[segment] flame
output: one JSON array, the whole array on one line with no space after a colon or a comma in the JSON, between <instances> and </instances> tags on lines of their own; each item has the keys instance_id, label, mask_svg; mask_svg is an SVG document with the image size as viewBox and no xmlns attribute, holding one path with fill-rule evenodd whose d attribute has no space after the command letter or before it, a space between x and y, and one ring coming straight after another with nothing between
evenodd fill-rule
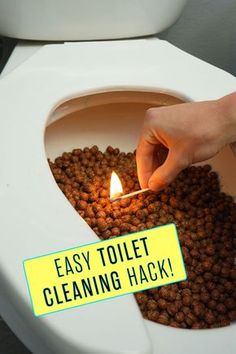
<instances>
[{"instance_id":1,"label":"flame","mask_svg":"<svg viewBox=\"0 0 236 354\"><path fill-rule=\"evenodd\" d=\"M121 182L117 174L113 171L111 176L110 187L110 199L114 199L123 194L123 190Z\"/></svg>"}]
</instances>

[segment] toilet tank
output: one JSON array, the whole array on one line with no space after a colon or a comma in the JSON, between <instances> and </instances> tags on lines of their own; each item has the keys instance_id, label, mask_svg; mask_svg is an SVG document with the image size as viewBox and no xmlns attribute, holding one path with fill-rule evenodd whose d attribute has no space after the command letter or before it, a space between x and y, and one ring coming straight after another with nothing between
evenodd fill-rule
<instances>
[{"instance_id":1,"label":"toilet tank","mask_svg":"<svg viewBox=\"0 0 236 354\"><path fill-rule=\"evenodd\" d=\"M21 39L62 41L69 40L86 40L127 38L155 34L169 27L178 19L185 5L188 0L37 0L0 0L0 35Z\"/></svg>"}]
</instances>

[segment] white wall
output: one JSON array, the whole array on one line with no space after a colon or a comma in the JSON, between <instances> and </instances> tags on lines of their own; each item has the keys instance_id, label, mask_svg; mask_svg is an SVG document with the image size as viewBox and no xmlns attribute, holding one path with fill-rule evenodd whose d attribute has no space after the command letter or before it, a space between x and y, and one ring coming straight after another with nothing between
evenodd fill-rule
<instances>
[{"instance_id":1,"label":"white wall","mask_svg":"<svg viewBox=\"0 0 236 354\"><path fill-rule=\"evenodd\" d=\"M165 39L184 50L236 75L236 0L189 0L182 16L174 26L168 30L157 36L160 38Z\"/></svg>"}]
</instances>

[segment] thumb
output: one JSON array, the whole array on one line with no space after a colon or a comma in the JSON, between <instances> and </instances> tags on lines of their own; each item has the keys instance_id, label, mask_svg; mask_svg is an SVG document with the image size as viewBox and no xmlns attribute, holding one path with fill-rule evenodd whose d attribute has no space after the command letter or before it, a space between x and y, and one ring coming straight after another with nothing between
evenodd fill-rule
<instances>
[{"instance_id":1,"label":"thumb","mask_svg":"<svg viewBox=\"0 0 236 354\"><path fill-rule=\"evenodd\" d=\"M152 190L157 192L158 191L165 188L166 186L170 184L183 169L187 167L190 163L188 156L189 155L185 155L183 152L177 151L179 150L173 147L169 150L166 160L159 168L157 168L150 178L148 182L148 187Z\"/></svg>"}]
</instances>

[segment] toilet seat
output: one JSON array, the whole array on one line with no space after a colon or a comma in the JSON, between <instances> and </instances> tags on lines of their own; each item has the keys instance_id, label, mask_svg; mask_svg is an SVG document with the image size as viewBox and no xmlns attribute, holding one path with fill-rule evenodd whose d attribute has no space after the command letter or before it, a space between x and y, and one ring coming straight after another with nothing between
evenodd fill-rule
<instances>
[{"instance_id":1,"label":"toilet seat","mask_svg":"<svg viewBox=\"0 0 236 354\"><path fill-rule=\"evenodd\" d=\"M44 146L44 132L46 124L59 117L54 116L47 122L50 113L60 104L68 99L90 93L116 90L133 89L171 92L196 101L200 100L215 99L236 90L236 78L229 74L185 53L168 43L157 39L143 39L141 40L98 42L70 43L55 45L46 45L0 81L0 108L3 119L0 131L0 160L2 165L0 179L1 237L4 248L0 249L1 288L0 299L0 310L3 316L16 333L34 353L57 353L120 354L131 353L144 354L153 353L158 354L183 353L183 342L189 354L196 354L207 349L208 354L233 353L236 343L234 336L236 326L209 331L189 331L172 329L143 320L132 296L125 296L84 307L80 307L38 318L33 315L23 271L22 263L24 259L96 241L97 237L87 225L70 206L68 202L58 190L48 167Z\"/></svg>"}]
</instances>

